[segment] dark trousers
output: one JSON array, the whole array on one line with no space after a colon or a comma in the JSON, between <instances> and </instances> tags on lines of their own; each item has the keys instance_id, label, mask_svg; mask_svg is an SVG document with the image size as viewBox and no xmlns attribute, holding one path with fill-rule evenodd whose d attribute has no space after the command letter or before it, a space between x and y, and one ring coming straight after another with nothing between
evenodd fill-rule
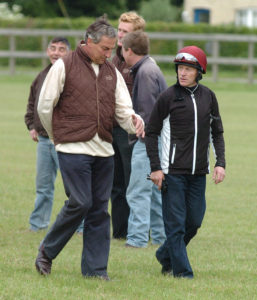
<instances>
[{"instance_id":1,"label":"dark trousers","mask_svg":"<svg viewBox=\"0 0 257 300\"><path fill-rule=\"evenodd\" d=\"M110 244L110 217L108 213L108 201L110 196L113 178L113 157L95 157L87 155L74 154L70 154L58 152L58 157L65 190L68 199L65 203L53 225L43 241L44 249L47 256L52 259L56 257L72 236L84 218L83 245L83 249L81 265L82 274L86 276L99 276L107 274L107 268Z\"/></svg>"},{"instance_id":2,"label":"dark trousers","mask_svg":"<svg viewBox=\"0 0 257 300\"><path fill-rule=\"evenodd\" d=\"M168 185L167 191L162 193L163 216L166 235L167 238L164 244L156 251L156 256L159 262L163 265L165 269L172 269L174 277L193 277L193 272L188 257L186 247L190 241L196 234L201 225L205 213L206 207L205 193L206 187L206 176L188 175L165 175L165 179Z\"/></svg>"},{"instance_id":3,"label":"dark trousers","mask_svg":"<svg viewBox=\"0 0 257 300\"><path fill-rule=\"evenodd\" d=\"M114 173L113 186L111 194L111 201L112 205L111 212L113 235L114 238L126 238L127 234L128 220L130 211L127 203L126 196L126 192L129 181L131 169L131 158L133 146L128 144L128 136L127 132L118 126L113 128L113 147L115 152L114 159Z\"/></svg>"}]
</instances>

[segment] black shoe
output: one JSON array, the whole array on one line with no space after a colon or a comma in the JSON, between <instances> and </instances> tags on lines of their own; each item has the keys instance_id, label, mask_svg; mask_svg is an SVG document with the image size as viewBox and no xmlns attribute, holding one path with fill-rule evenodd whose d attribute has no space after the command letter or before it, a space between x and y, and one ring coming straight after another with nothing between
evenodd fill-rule
<instances>
[{"instance_id":1,"label":"black shoe","mask_svg":"<svg viewBox=\"0 0 257 300\"><path fill-rule=\"evenodd\" d=\"M172 275L172 269L170 267L162 266L161 273L164 275Z\"/></svg>"},{"instance_id":2,"label":"black shoe","mask_svg":"<svg viewBox=\"0 0 257 300\"><path fill-rule=\"evenodd\" d=\"M106 281L110 281L110 277L106 274L104 275L83 275L85 278L90 279L98 279Z\"/></svg>"},{"instance_id":3,"label":"black shoe","mask_svg":"<svg viewBox=\"0 0 257 300\"><path fill-rule=\"evenodd\" d=\"M45 275L45 276L50 274L51 273L52 259L48 258L45 253L43 243L39 248L39 250L38 255L36 259L35 264L37 270L41 275Z\"/></svg>"},{"instance_id":4,"label":"black shoe","mask_svg":"<svg viewBox=\"0 0 257 300\"><path fill-rule=\"evenodd\" d=\"M113 236L113 239L120 240L126 240L126 236Z\"/></svg>"},{"instance_id":5,"label":"black shoe","mask_svg":"<svg viewBox=\"0 0 257 300\"><path fill-rule=\"evenodd\" d=\"M160 257L158 257L157 251L155 255L158 261L161 265L162 266L161 273L164 275L172 275L172 267L168 265L167 266L168 261L167 261L165 266L164 263L163 265L164 261L161 261Z\"/></svg>"},{"instance_id":6,"label":"black shoe","mask_svg":"<svg viewBox=\"0 0 257 300\"><path fill-rule=\"evenodd\" d=\"M100 275L102 276L97 276L97 278L98 278L105 281L110 281L110 277L107 275Z\"/></svg>"}]
</instances>

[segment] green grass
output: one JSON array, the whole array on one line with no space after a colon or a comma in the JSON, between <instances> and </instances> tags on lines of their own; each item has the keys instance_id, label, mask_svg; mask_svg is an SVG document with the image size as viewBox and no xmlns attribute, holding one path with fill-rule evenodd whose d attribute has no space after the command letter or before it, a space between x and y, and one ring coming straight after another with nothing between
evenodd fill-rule
<instances>
[{"instance_id":1,"label":"green grass","mask_svg":"<svg viewBox=\"0 0 257 300\"><path fill-rule=\"evenodd\" d=\"M0 299L38 300L42 299L106 299L111 300L130 299L134 300L147 299L205 299L257 299L257 235L256 174L257 160L256 156L257 142L256 134L257 86L237 83L212 83L208 80L203 81L215 91L218 97L225 130L227 165L227 175L224 183L216 186L211 182L211 176L208 176L207 193L207 210L203 225L198 234L188 247L188 252L195 275L194 281L164 277L160 273L160 267L154 256L156 247L151 245L146 249L129 249L124 247L124 241L112 241L108 269L112 282L83 279L80 272L80 260L82 248L82 236L75 235L53 263L52 274L46 279L37 274L34 265L38 245L46 232L33 234L28 231L28 219L34 204L35 186L34 188L35 174L36 144L31 141L23 120L30 86L35 74L13 76L0 76L0 139L0 191L1 195L0 210ZM57 177L54 207L51 221L53 222L65 199L60 173Z\"/></svg>"}]
</instances>

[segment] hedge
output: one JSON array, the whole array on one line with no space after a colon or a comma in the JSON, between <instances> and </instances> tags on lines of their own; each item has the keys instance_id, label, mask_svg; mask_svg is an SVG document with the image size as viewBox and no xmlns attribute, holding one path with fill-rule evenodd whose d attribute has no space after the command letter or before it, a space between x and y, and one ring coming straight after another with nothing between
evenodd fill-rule
<instances>
[{"instance_id":1,"label":"hedge","mask_svg":"<svg viewBox=\"0 0 257 300\"><path fill-rule=\"evenodd\" d=\"M227 25L213 26L204 23L198 24L172 23L160 22L148 22L146 25L146 31L153 32L180 32L203 33L218 33L251 34L257 34L257 29L252 29L245 27L237 27L233 25ZM49 28L54 29L74 29L83 30L87 28L96 18L85 18L79 17L81 18L64 19L66 18L51 18L47 19L37 18L25 18L18 20L10 20L0 19L0 28L40 28L45 29ZM109 20L113 26L117 27L119 21L115 20Z\"/></svg>"}]
</instances>

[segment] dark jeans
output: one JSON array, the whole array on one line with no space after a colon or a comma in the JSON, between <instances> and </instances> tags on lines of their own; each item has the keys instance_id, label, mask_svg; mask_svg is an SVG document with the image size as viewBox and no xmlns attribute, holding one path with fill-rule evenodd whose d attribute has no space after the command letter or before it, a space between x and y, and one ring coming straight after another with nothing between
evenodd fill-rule
<instances>
[{"instance_id":1,"label":"dark jeans","mask_svg":"<svg viewBox=\"0 0 257 300\"><path fill-rule=\"evenodd\" d=\"M118 126L113 128L113 147L115 152L114 159L114 175L113 186L111 196L111 200L112 206L111 211L113 234L113 238L126 238L127 235L128 221L130 211L127 203L126 196L126 192L129 181L131 169L131 158L133 146L128 144L128 136L127 132Z\"/></svg>"},{"instance_id":2,"label":"dark jeans","mask_svg":"<svg viewBox=\"0 0 257 300\"><path fill-rule=\"evenodd\" d=\"M107 274L107 268L110 244L110 217L108 213L108 201L110 196L113 178L113 157L95 157L86 155L74 154L70 154L58 152L58 157L66 195L70 198L65 203L53 225L43 241L44 249L47 256L52 259L56 257L72 236L84 218L83 245L82 261L81 264L82 274L86 276L99 276Z\"/></svg>"},{"instance_id":3,"label":"dark jeans","mask_svg":"<svg viewBox=\"0 0 257 300\"><path fill-rule=\"evenodd\" d=\"M158 261L162 264L165 269L173 270L173 275L176 277L193 277L193 272L188 259L186 247L192 238L196 235L198 228L200 228L206 209L205 193L206 185L206 176L190 175L168 175L170 174L164 176L168 186L168 191L162 194L163 216L166 235L167 238L164 244L157 250L156 255Z\"/></svg>"}]
</instances>

